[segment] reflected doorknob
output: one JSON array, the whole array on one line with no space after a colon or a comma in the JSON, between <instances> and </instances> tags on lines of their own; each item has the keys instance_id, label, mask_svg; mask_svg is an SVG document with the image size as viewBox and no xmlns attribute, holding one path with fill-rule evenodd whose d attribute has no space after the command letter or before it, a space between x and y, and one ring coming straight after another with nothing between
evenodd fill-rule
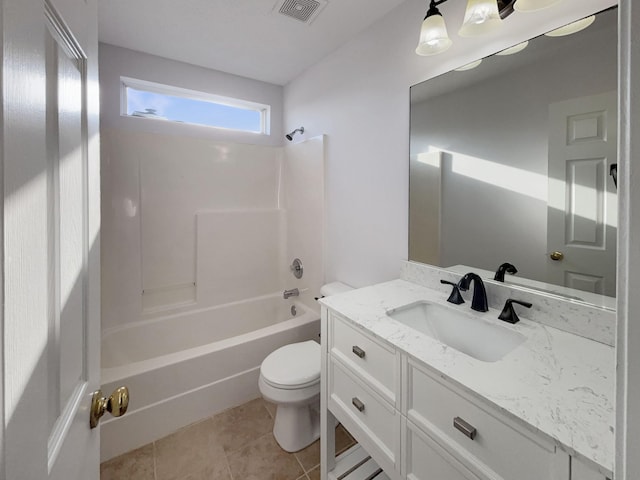
<instances>
[{"instance_id":1,"label":"reflected doorknob","mask_svg":"<svg viewBox=\"0 0 640 480\"><path fill-rule=\"evenodd\" d=\"M564 256L563 252L555 251L549 255L552 260L555 261L559 261L563 260Z\"/></svg>"},{"instance_id":2,"label":"reflected doorknob","mask_svg":"<svg viewBox=\"0 0 640 480\"><path fill-rule=\"evenodd\" d=\"M92 396L92 401L90 413L90 425L91 429L97 427L100 419L106 411L110 412L112 416L117 417L124 415L127 411L129 400L129 392L127 386L121 386L114 391L108 398L104 397L101 390L95 391Z\"/></svg>"}]
</instances>

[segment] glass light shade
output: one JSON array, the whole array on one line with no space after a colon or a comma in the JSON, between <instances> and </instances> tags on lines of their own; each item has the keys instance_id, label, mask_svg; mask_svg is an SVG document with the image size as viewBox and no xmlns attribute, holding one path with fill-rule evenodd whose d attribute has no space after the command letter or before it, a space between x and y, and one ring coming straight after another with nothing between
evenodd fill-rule
<instances>
[{"instance_id":1,"label":"glass light shade","mask_svg":"<svg viewBox=\"0 0 640 480\"><path fill-rule=\"evenodd\" d=\"M480 59L455 69L457 71L464 71L473 69L477 67L482 63L482 59Z\"/></svg>"},{"instance_id":2,"label":"glass light shade","mask_svg":"<svg viewBox=\"0 0 640 480\"><path fill-rule=\"evenodd\" d=\"M416 49L416 53L423 56L434 55L445 51L453 44L449 37L443 17L438 14L428 16L423 22L421 29L419 42Z\"/></svg>"},{"instance_id":3,"label":"glass light shade","mask_svg":"<svg viewBox=\"0 0 640 480\"><path fill-rule=\"evenodd\" d=\"M515 11L526 12L531 12L543 9L551 6L559 2L561 0L517 0L513 7Z\"/></svg>"},{"instance_id":4,"label":"glass light shade","mask_svg":"<svg viewBox=\"0 0 640 480\"><path fill-rule=\"evenodd\" d=\"M547 33L544 35L551 37L557 37L569 35L573 34L585 29L591 25L595 20L595 16L591 16L585 18L569 24Z\"/></svg>"},{"instance_id":5,"label":"glass light shade","mask_svg":"<svg viewBox=\"0 0 640 480\"><path fill-rule=\"evenodd\" d=\"M526 41L496 53L496 55L502 56L515 54L523 50L527 47L529 42L527 41Z\"/></svg>"},{"instance_id":6,"label":"glass light shade","mask_svg":"<svg viewBox=\"0 0 640 480\"><path fill-rule=\"evenodd\" d=\"M482 35L493 32L503 24L498 9L497 0L469 0L467 6L462 26L458 33L463 37L470 37Z\"/></svg>"}]
</instances>

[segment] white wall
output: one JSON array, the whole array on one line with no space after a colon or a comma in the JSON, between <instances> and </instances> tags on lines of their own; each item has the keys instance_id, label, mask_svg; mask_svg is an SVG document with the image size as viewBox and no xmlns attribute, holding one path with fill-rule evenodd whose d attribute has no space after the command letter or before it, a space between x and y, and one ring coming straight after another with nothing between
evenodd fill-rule
<instances>
[{"instance_id":1,"label":"white wall","mask_svg":"<svg viewBox=\"0 0 640 480\"><path fill-rule=\"evenodd\" d=\"M283 87L268 83L196 66L106 44L100 45L101 127L153 133L176 134L243 143L277 146L282 145L284 132L282 127L283 109ZM140 118L120 116L120 80L122 76L224 96L270 105L271 109L271 124L270 135L263 135L229 131L191 125L159 122L148 122Z\"/></svg>"},{"instance_id":2,"label":"white wall","mask_svg":"<svg viewBox=\"0 0 640 480\"><path fill-rule=\"evenodd\" d=\"M439 7L446 19L454 45L447 53L436 57L420 57L414 53L421 21L427 8L425 0L407 0L406 2L285 87L285 129L303 125L310 136L323 133L327 135L327 280L339 279L355 286L361 286L397 277L401 260L407 258L408 179L409 149L409 86L552 29L616 3L611 0L566 0L553 8L530 14L515 13L505 23L499 35L473 39L463 39L454 35L461 23L466 2L448 2Z\"/></svg>"},{"instance_id":3,"label":"white wall","mask_svg":"<svg viewBox=\"0 0 640 480\"><path fill-rule=\"evenodd\" d=\"M462 264L493 271L504 261L515 263L522 277L548 282L545 255L547 251L547 179L549 136L549 105L560 101L617 90L617 45L616 12L608 12L610 22L595 25L581 35L554 39L544 37L538 40L550 51L533 63L414 105L411 110L411 155L416 155L435 147L443 148L447 152L442 172L442 247L439 265L445 267ZM496 56L484 62L477 70L487 70L513 58ZM452 73L432 81L440 84L453 81L456 75L473 75L474 71ZM412 242L426 243L430 239L414 238ZM485 162L479 168L477 159Z\"/></svg>"}]
</instances>

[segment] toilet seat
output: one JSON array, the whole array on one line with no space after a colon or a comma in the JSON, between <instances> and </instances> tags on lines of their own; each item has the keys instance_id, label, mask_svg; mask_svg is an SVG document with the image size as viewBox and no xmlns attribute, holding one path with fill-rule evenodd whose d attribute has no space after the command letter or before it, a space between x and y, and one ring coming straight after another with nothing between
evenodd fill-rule
<instances>
[{"instance_id":1,"label":"toilet seat","mask_svg":"<svg viewBox=\"0 0 640 480\"><path fill-rule=\"evenodd\" d=\"M276 350L267 356L262 363L260 371L262 379L272 387L287 390L300 389L315 385L320 382L321 347L316 341L308 341L286 345Z\"/></svg>"}]
</instances>

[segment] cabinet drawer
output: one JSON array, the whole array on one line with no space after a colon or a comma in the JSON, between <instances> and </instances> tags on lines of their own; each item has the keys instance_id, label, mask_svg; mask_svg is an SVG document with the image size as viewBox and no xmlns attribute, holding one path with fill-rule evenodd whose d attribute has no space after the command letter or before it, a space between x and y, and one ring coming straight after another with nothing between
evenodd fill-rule
<instances>
[{"instance_id":1,"label":"cabinet drawer","mask_svg":"<svg viewBox=\"0 0 640 480\"><path fill-rule=\"evenodd\" d=\"M403 476L410 480L481 480L461 464L450 454L416 426L403 418L403 437L404 441Z\"/></svg>"},{"instance_id":2,"label":"cabinet drawer","mask_svg":"<svg viewBox=\"0 0 640 480\"><path fill-rule=\"evenodd\" d=\"M380 465L386 471L390 466L395 470L400 447L400 413L392 406L381 398L352 373L338 362L332 359L329 363L329 407L356 438Z\"/></svg>"},{"instance_id":3,"label":"cabinet drawer","mask_svg":"<svg viewBox=\"0 0 640 480\"><path fill-rule=\"evenodd\" d=\"M406 416L444 447L454 453L461 462L484 478L501 478L505 480L517 480L564 479L569 478L569 457L562 452L556 452L555 446L552 442L518 431L507 423L509 421L474 404L435 377L435 375L409 359L407 367L407 395ZM475 435L473 439L464 434L465 429L475 428ZM459 429L454 426L454 421L457 417Z\"/></svg>"},{"instance_id":4,"label":"cabinet drawer","mask_svg":"<svg viewBox=\"0 0 640 480\"><path fill-rule=\"evenodd\" d=\"M571 458L571 480L608 480L608 478L603 474L594 469L594 468L575 458Z\"/></svg>"},{"instance_id":5,"label":"cabinet drawer","mask_svg":"<svg viewBox=\"0 0 640 480\"><path fill-rule=\"evenodd\" d=\"M335 314L331 314L331 354L357 373L363 380L392 404L396 404L396 392L399 388L400 367L399 358L393 348L376 340L350 325Z\"/></svg>"}]
</instances>

